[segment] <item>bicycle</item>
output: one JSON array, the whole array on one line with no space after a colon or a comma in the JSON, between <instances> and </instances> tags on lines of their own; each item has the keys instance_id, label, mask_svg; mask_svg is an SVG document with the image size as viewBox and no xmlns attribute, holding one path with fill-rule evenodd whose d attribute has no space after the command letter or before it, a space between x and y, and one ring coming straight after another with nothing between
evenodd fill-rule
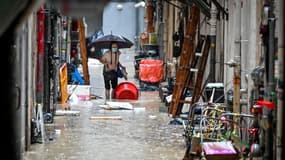
<instances>
[{"instance_id":1,"label":"bicycle","mask_svg":"<svg viewBox=\"0 0 285 160\"><path fill-rule=\"evenodd\" d=\"M43 108L42 104L36 104L35 108L34 106L33 109L33 117L31 123L32 132L31 133L31 142L34 143L44 143L45 139L44 140L45 134L44 123Z\"/></svg>"}]
</instances>

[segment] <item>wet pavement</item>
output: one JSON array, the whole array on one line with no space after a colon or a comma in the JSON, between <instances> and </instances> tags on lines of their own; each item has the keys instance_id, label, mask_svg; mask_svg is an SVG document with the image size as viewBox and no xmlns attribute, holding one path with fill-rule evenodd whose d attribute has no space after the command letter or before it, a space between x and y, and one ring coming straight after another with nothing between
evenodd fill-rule
<instances>
[{"instance_id":1,"label":"wet pavement","mask_svg":"<svg viewBox=\"0 0 285 160\"><path fill-rule=\"evenodd\" d=\"M168 123L172 120L165 111L164 103L161 103L159 96L158 91L140 91L138 100L127 101L134 106L134 110L108 110L104 109L99 106L105 103L104 96L104 92L102 72L102 65L95 61L89 62L89 67L91 90L91 94L104 97L103 98L81 101L77 104L71 106L71 110L81 112L77 115L54 116L54 123L45 125L45 142L41 144L39 143L32 144L30 151L26 152L24 158L26 160L115 160L181 160L185 152L185 143L183 137L183 125L171 125ZM138 80L134 78L134 73L133 60L134 52L131 50L123 52L121 59L122 63L127 67L129 81L135 83L139 88ZM121 120L99 120L89 119L94 116L120 116ZM120 78L119 82L126 81Z\"/></svg>"}]
</instances>

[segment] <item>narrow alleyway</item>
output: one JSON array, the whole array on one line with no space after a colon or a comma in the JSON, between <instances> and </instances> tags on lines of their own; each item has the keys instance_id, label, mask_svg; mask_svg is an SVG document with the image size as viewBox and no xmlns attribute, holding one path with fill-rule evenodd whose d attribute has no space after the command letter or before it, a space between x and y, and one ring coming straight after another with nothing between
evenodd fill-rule
<instances>
[{"instance_id":1,"label":"narrow alleyway","mask_svg":"<svg viewBox=\"0 0 285 160\"><path fill-rule=\"evenodd\" d=\"M13 0L9 3L3 0L0 6L1 17L0 36L1 50L4 54L5 78L2 116L4 139L1 143L1 158L5 160L119 160L154 160L167 159L172 160L213 159L254 159L275 160L284 159L284 85L284 0L138 0L134 1L118 0L75 1L71 0L20 0ZM103 65L94 59L102 56L101 49L112 48L110 60L111 64L107 69L113 70L118 59L113 53L117 54L117 47L121 49L122 55L119 61L128 68L128 84L133 83L137 88L133 87L135 100L119 100L120 98L105 101L103 73ZM87 100L77 101L73 88L77 89L79 85L88 84L86 94ZM133 108L106 108L109 101L117 104L123 102ZM126 92L123 86L123 94L115 95L124 97ZM118 83L125 82L122 77ZM134 46L139 50L135 54ZM150 69L150 63L156 66ZM182 126L180 119L185 120ZM166 79L162 84L160 79ZM155 85L149 86L149 82Z\"/></svg>"},{"instance_id":2,"label":"narrow alleyway","mask_svg":"<svg viewBox=\"0 0 285 160\"><path fill-rule=\"evenodd\" d=\"M99 107L100 104L104 104L104 98L100 99L93 99L89 101L83 101L76 105L71 107L71 110L80 111L80 115L74 115L56 116L53 124L46 125L46 139L44 144L33 144L30 151L28 151L24 157L25 160L97 160L163 160L181 160L185 152L185 143L183 137L183 125L169 125L171 119L165 111L165 106L161 102L157 91L140 92L139 100L129 102L134 106L134 110L105 110ZM102 65L94 60L89 60L90 81L92 88L91 93L99 96L103 96L104 90L102 72ZM123 51L121 58L122 63L127 67L129 81L135 83L138 87L138 81L134 77L134 69L133 64L134 50ZM120 116L122 120L94 120L88 119L93 116ZM122 78L120 81L124 81Z\"/></svg>"}]
</instances>

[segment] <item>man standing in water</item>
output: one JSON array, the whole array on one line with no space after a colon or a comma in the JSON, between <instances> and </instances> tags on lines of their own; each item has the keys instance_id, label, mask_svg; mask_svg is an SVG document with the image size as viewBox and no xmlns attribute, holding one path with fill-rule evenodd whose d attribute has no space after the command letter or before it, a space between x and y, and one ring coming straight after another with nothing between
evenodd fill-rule
<instances>
[{"instance_id":1,"label":"man standing in water","mask_svg":"<svg viewBox=\"0 0 285 160\"><path fill-rule=\"evenodd\" d=\"M109 100L110 98L114 98L114 94L113 92L117 85L118 85L118 81L117 70L118 65L123 69L125 70L125 66L122 65L119 61L120 55L121 53L118 48L118 44L115 42L114 41L111 45L111 50L106 51L102 57L100 58L100 62L104 64L103 70L103 74L105 87L105 96L106 100ZM111 96L113 97L110 97L110 90L112 86Z\"/></svg>"}]
</instances>

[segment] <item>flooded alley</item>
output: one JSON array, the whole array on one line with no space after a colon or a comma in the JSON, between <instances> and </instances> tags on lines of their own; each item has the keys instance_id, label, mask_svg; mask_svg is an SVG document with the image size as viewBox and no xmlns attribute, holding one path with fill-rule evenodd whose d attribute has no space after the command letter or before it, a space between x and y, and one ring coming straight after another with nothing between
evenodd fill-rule
<instances>
[{"instance_id":1,"label":"flooded alley","mask_svg":"<svg viewBox=\"0 0 285 160\"><path fill-rule=\"evenodd\" d=\"M3 92L1 113L3 140L1 144L1 159L8 160L192 160L241 159L260 160L280 160L284 158L284 87L284 0L8 0L1 0L0 11L1 20L0 31L0 39L3 67Z\"/></svg>"},{"instance_id":2,"label":"flooded alley","mask_svg":"<svg viewBox=\"0 0 285 160\"><path fill-rule=\"evenodd\" d=\"M76 105L71 106L71 111L80 111L79 114L59 116L55 116L54 123L46 125L46 141L42 144L36 144L32 145L31 150L25 155L25 160L107 160L159 160L181 160L184 156L186 145L183 138L183 125L172 125L168 123L173 119L168 116L166 106L161 102L157 91L140 91L139 100L121 100L121 102L128 102L133 106L133 110L107 110L99 106L105 103L104 98L100 99L94 99L86 101L81 101ZM102 72L102 65L95 60L91 59L89 64L92 94L99 95L103 95L104 91ZM129 81L134 83L139 87L138 82L134 77L134 70L133 63L134 50L124 51L121 57L123 63L127 68ZM120 119L115 119L95 120L90 118L95 116L120 117ZM124 81L122 78L120 81Z\"/></svg>"}]
</instances>

